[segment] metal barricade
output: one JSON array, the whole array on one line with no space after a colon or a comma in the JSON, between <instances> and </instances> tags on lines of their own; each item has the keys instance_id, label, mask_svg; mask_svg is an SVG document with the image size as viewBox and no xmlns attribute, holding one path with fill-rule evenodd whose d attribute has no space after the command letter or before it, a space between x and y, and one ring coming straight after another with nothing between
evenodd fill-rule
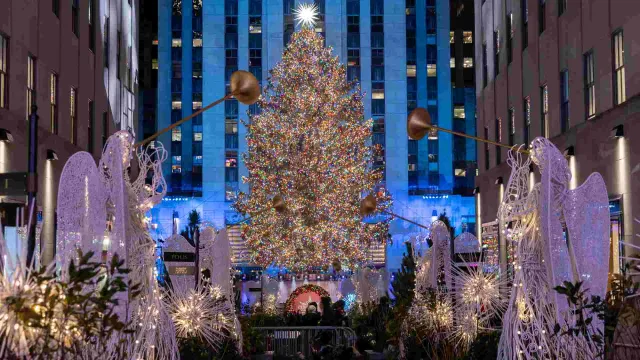
<instances>
[{"instance_id":1,"label":"metal barricade","mask_svg":"<svg viewBox=\"0 0 640 360\"><path fill-rule=\"evenodd\" d=\"M253 328L263 335L267 352L273 352L273 354L290 356L302 353L307 359L314 351L313 346L317 339L321 336L326 340L330 339L329 344L335 347L337 346L354 347L356 339L356 334L351 328L345 327L317 326L309 326L307 327L259 327Z\"/></svg>"}]
</instances>

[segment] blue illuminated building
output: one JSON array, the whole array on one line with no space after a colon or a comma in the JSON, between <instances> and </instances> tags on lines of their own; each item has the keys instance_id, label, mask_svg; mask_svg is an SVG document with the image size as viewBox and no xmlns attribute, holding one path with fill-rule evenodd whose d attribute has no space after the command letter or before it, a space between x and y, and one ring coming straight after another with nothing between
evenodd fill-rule
<instances>
[{"instance_id":1,"label":"blue illuminated building","mask_svg":"<svg viewBox=\"0 0 640 360\"><path fill-rule=\"evenodd\" d=\"M472 193L476 166L476 151L474 142L442 133L432 134L419 141L409 140L406 131L407 114L416 107L428 108L434 123L442 127L476 135L475 121L473 0L411 0L395 1L373 0L315 0L321 15L316 27L332 50L346 65L349 79L359 79L364 92L365 116L374 120L372 142L383 146L384 152L373 165L385 169L385 185L394 197L394 212L422 224L430 224L433 214L447 213L457 234L466 222L470 231L475 231L475 201ZM280 60L283 49L296 27L292 12L301 0L158 0L158 79L156 128L163 128L220 98L226 93L231 72L238 70L250 71L263 83L269 71ZM260 109L241 105L234 99L223 103L160 137L170 155L164 166L168 188L167 198L152 211L152 223L157 224L156 237L170 236L175 221L182 227L191 208L198 210L204 220L218 227L228 226L240 219L230 206L239 191L249 191L240 179L248 174L240 155L246 151L245 129L240 120ZM392 270L399 266L404 248L403 242L419 231L418 227L396 220L390 227L393 243L372 256ZM236 250L242 247L237 228L230 228L232 247ZM236 252L235 263L247 265L246 260ZM174 220L174 210L180 219Z\"/></svg>"}]
</instances>

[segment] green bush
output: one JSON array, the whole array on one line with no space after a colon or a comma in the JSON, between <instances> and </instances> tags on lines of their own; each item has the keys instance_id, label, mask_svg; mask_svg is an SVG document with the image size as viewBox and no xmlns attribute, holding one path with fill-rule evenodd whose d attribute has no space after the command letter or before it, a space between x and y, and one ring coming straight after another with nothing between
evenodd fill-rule
<instances>
[{"instance_id":1,"label":"green bush","mask_svg":"<svg viewBox=\"0 0 640 360\"><path fill-rule=\"evenodd\" d=\"M498 353L498 346L501 333L500 331L494 331L488 332L480 333L476 339L472 343L467 354L464 358L464 360L493 360L497 359Z\"/></svg>"}]
</instances>

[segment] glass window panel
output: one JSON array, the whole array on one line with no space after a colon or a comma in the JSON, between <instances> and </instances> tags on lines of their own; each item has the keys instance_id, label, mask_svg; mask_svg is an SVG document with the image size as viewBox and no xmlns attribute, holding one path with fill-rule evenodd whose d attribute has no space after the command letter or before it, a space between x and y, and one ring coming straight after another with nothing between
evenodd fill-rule
<instances>
[{"instance_id":1,"label":"glass window panel","mask_svg":"<svg viewBox=\"0 0 640 360\"><path fill-rule=\"evenodd\" d=\"M473 32L471 31L463 31L463 43L468 44L474 43L473 42Z\"/></svg>"}]
</instances>

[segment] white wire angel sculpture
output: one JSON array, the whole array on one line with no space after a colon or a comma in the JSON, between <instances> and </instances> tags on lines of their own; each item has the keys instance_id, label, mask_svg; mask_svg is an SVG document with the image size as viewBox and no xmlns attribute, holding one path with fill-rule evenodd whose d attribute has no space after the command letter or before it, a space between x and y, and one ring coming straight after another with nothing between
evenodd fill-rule
<instances>
[{"instance_id":1,"label":"white wire angel sculpture","mask_svg":"<svg viewBox=\"0 0 640 360\"><path fill-rule=\"evenodd\" d=\"M595 345L586 339L571 341L552 336L555 325L575 322L568 306L552 288L566 281L573 282L582 281L589 294L604 297L607 283L609 249L608 226L609 219L607 191L601 176L596 173L589 176L583 185L573 190L568 189L571 176L566 159L552 143L543 138L537 138L532 143L531 158L523 159L519 152L510 152L508 162L512 170L498 215L502 233L509 225L515 246L513 285L508 308L503 319L503 328L499 348L499 359L523 359L556 358L589 359L595 357ZM528 179L532 159L540 170L542 180L529 191ZM601 322L595 328L602 328Z\"/></svg>"}]
</instances>

